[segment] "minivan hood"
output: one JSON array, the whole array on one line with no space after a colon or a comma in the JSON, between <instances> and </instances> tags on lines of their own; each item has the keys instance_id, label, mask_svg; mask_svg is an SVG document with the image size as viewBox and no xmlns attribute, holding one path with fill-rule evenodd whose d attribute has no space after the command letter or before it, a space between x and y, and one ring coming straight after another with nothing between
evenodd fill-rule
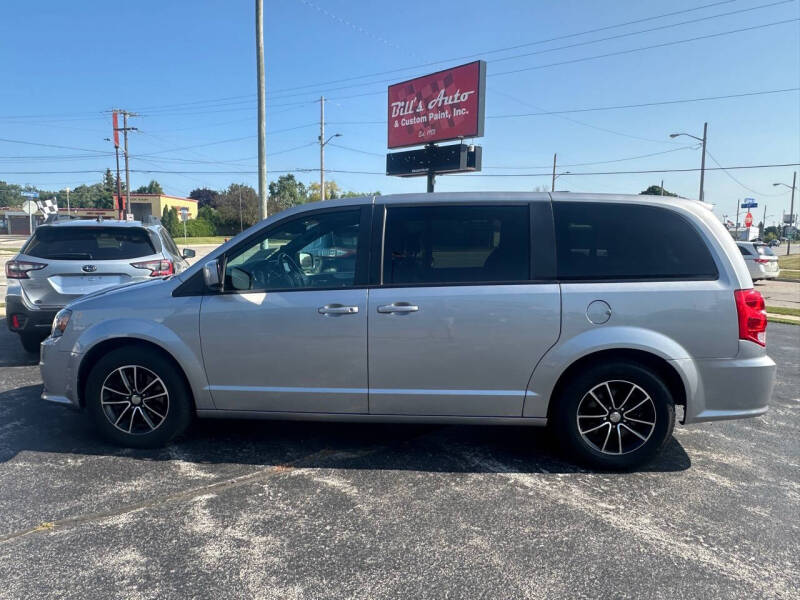
<instances>
[{"instance_id":1,"label":"minivan hood","mask_svg":"<svg viewBox=\"0 0 800 600\"><path fill-rule=\"evenodd\" d=\"M113 286L83 296L71 302L67 306L71 309L76 308L80 309L86 303L103 296L117 295L132 291L141 290L150 287L154 287L165 284L176 279L173 277L168 278L156 278L151 280L137 281L127 283Z\"/></svg>"}]
</instances>

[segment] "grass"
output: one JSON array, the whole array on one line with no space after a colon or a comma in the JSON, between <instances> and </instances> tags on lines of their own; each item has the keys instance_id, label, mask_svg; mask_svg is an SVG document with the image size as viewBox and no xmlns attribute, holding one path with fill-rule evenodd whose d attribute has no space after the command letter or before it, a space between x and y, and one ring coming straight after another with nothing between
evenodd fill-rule
<instances>
[{"instance_id":1,"label":"grass","mask_svg":"<svg viewBox=\"0 0 800 600\"><path fill-rule=\"evenodd\" d=\"M768 322L773 323L786 324L800 326L800 321L786 319L778 317L773 317L769 316L767 319Z\"/></svg>"},{"instance_id":2,"label":"grass","mask_svg":"<svg viewBox=\"0 0 800 600\"><path fill-rule=\"evenodd\" d=\"M0 247L0 254L15 254L19 252L21 248Z\"/></svg>"},{"instance_id":3,"label":"grass","mask_svg":"<svg viewBox=\"0 0 800 600\"><path fill-rule=\"evenodd\" d=\"M229 236L219 236L197 237L187 237L185 245L183 236L174 236L175 242L181 245L190 246L193 244L200 245L204 245L215 244L219 245L225 242L226 238L230 239L235 236L231 235Z\"/></svg>"},{"instance_id":4,"label":"grass","mask_svg":"<svg viewBox=\"0 0 800 600\"><path fill-rule=\"evenodd\" d=\"M783 255L779 255L779 265L781 269L796 270L800 270L800 254Z\"/></svg>"},{"instance_id":5,"label":"grass","mask_svg":"<svg viewBox=\"0 0 800 600\"><path fill-rule=\"evenodd\" d=\"M773 307L767 306L766 310L768 313L780 315L786 315L800 317L800 309L795 308L781 307Z\"/></svg>"}]
</instances>

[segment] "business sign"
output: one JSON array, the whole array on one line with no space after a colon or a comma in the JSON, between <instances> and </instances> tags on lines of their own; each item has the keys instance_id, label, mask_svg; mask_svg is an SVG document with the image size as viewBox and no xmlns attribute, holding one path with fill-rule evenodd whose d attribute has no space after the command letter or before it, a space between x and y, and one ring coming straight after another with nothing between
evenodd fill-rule
<instances>
[{"instance_id":1,"label":"business sign","mask_svg":"<svg viewBox=\"0 0 800 600\"><path fill-rule=\"evenodd\" d=\"M22 191L21 194L22 196L30 198L37 198L39 197L39 193L34 191Z\"/></svg>"},{"instance_id":2,"label":"business sign","mask_svg":"<svg viewBox=\"0 0 800 600\"><path fill-rule=\"evenodd\" d=\"M427 175L431 172L438 174L456 173L480 171L482 160L482 148L479 146L463 144L443 145L391 153L387 154L386 174L392 176L410 177Z\"/></svg>"},{"instance_id":3,"label":"business sign","mask_svg":"<svg viewBox=\"0 0 800 600\"><path fill-rule=\"evenodd\" d=\"M392 149L482 136L484 128L484 108L486 64L483 60L470 63L388 86L388 148Z\"/></svg>"}]
</instances>

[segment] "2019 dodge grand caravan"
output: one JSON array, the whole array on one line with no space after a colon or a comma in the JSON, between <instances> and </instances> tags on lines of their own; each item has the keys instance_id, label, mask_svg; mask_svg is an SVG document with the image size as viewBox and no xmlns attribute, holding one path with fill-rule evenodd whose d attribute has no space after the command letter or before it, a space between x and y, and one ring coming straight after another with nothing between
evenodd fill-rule
<instances>
[{"instance_id":1,"label":"2019 dodge grand caravan","mask_svg":"<svg viewBox=\"0 0 800 600\"><path fill-rule=\"evenodd\" d=\"M184 273L91 295L70 304L55 317L51 336L42 345L43 399L84 408L102 433L119 443L143 448L163 444L187 427L191 416L532 425L551 425L574 456L600 468L630 468L651 458L671 436L679 405L684 423L758 416L766 411L776 367L766 353L764 303L732 238L703 203L662 197L543 193L461 193L350 198L296 207L265 220L226 243ZM335 238L335 253L320 247Z\"/></svg>"}]
</instances>

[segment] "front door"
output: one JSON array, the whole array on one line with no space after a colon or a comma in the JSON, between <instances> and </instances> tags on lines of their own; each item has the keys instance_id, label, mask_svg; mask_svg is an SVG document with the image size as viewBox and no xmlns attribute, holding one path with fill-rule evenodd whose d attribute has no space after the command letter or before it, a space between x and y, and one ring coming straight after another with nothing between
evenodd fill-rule
<instances>
[{"instance_id":1,"label":"front door","mask_svg":"<svg viewBox=\"0 0 800 600\"><path fill-rule=\"evenodd\" d=\"M527 384L537 362L558 339L560 323L560 296L558 283L534 281L531 268L531 222L528 204L467 206L387 207L386 214L381 287L369 291L369 348L370 412L375 414L521 417Z\"/></svg>"},{"instance_id":2,"label":"front door","mask_svg":"<svg viewBox=\"0 0 800 600\"><path fill-rule=\"evenodd\" d=\"M200 329L204 361L211 393L218 409L249 411L354 413L368 413L367 378L367 290L358 287L364 234L361 207L309 213L282 221L232 250L226 260L223 292L203 297L200 318Z\"/></svg>"}]
</instances>

